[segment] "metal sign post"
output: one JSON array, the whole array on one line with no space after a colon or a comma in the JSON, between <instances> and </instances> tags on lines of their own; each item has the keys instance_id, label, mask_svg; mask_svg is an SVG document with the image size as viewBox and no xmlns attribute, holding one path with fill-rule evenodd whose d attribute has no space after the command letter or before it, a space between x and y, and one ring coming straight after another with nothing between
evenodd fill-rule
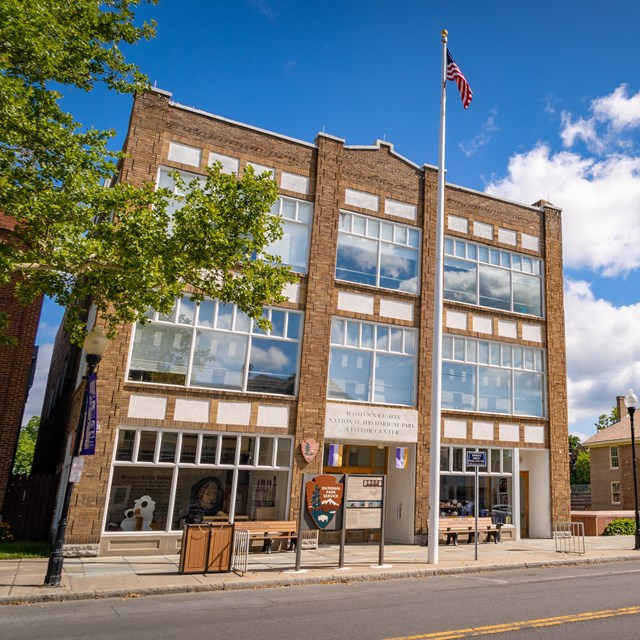
<instances>
[{"instance_id":1,"label":"metal sign post","mask_svg":"<svg viewBox=\"0 0 640 640\"><path fill-rule=\"evenodd\" d=\"M479 486L479 467L486 467L487 462L486 451L467 451L467 467L475 467L474 504L474 514L475 518L474 531L474 538L475 542L474 547L474 559L478 561L478 518Z\"/></svg>"}]
</instances>

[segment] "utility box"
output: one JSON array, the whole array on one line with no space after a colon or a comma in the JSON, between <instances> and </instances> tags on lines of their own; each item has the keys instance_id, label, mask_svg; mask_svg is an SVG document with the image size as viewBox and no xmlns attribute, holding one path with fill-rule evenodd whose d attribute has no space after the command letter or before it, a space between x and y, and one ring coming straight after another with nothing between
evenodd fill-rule
<instances>
[{"instance_id":1,"label":"utility box","mask_svg":"<svg viewBox=\"0 0 640 640\"><path fill-rule=\"evenodd\" d=\"M227 572L231 570L234 529L234 525L227 523L223 524L208 523L204 524L186 524L183 529L183 537L179 565L179 574L187 574L218 572Z\"/></svg>"}]
</instances>

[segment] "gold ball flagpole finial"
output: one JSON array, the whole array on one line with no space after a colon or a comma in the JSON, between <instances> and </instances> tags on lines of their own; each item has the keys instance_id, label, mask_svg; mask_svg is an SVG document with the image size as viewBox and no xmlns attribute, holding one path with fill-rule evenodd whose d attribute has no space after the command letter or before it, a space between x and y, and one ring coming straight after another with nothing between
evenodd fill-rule
<instances>
[{"instance_id":1,"label":"gold ball flagpole finial","mask_svg":"<svg viewBox=\"0 0 640 640\"><path fill-rule=\"evenodd\" d=\"M443 29L441 33L442 37L447 37L448 35L448 31L445 29Z\"/></svg>"}]
</instances>

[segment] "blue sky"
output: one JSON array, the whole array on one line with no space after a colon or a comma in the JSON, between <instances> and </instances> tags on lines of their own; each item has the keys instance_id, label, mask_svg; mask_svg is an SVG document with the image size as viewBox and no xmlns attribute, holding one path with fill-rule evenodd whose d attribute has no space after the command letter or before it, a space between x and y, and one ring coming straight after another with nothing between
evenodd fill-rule
<instances>
[{"instance_id":1,"label":"blue sky","mask_svg":"<svg viewBox=\"0 0 640 640\"><path fill-rule=\"evenodd\" d=\"M369 145L381 138L393 143L396 151L416 163L437 164L439 114L440 30L449 29L449 48L474 91L473 103L464 112L454 85L448 87L446 171L450 182L529 204L543 198L563 208L565 295L570 431L585 438L595 432L594 422L630 387L640 388L640 143L639 3L615 0L605 6L594 0L524 3L493 0L440 3L421 0L326 2L239 0L232 2L160 0L159 6L145 7L139 16L157 20L157 39L125 50L158 87L172 92L176 102L310 142L320 130L344 138L349 145ZM112 149L120 149L126 133L132 98L98 89L90 94L64 93L63 104L83 125L115 130ZM38 340L42 348L38 375L24 418L40 412L44 376L60 312L47 303Z\"/></svg>"}]
</instances>

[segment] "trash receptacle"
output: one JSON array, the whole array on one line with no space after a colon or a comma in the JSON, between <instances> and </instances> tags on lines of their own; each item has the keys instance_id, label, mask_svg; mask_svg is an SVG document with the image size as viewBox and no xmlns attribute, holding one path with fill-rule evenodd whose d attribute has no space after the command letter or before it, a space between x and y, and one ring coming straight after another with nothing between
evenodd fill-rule
<instances>
[{"instance_id":1,"label":"trash receptacle","mask_svg":"<svg viewBox=\"0 0 640 640\"><path fill-rule=\"evenodd\" d=\"M185 524L183 530L183 535L179 566L179 573L184 574L217 572L229 572L231 569L234 525L229 523L221 524L207 523L205 524Z\"/></svg>"}]
</instances>

